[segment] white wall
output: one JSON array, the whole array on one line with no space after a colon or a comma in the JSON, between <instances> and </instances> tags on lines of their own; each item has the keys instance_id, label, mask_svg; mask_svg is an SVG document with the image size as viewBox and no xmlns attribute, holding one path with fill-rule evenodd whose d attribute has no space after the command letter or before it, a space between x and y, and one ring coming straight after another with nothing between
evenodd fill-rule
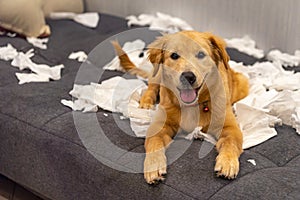
<instances>
[{"instance_id":1,"label":"white wall","mask_svg":"<svg viewBox=\"0 0 300 200\"><path fill-rule=\"evenodd\" d=\"M266 51L273 48L278 48L285 52L294 53L295 49L300 49L300 0L86 0L86 6L88 11L97 11L124 17L131 14L136 15L143 13L153 14L158 11L182 18L192 25L196 30L203 31L212 31L220 36L228 38L235 37L240 37L248 34L257 42L258 46Z\"/></svg>"}]
</instances>

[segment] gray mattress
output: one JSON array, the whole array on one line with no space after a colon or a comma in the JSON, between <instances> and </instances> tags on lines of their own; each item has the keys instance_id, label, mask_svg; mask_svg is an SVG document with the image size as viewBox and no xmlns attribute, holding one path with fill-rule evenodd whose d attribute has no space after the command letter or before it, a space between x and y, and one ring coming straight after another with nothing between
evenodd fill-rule
<instances>
[{"instance_id":1,"label":"gray mattress","mask_svg":"<svg viewBox=\"0 0 300 200\"><path fill-rule=\"evenodd\" d=\"M150 186L145 183L142 174L122 172L111 168L101 163L90 154L83 145L75 128L72 111L60 103L61 98L70 99L68 92L72 89L80 63L67 58L71 52L81 50L89 52L99 43L112 35L128 29L124 19L108 15L101 14L101 21L96 29L89 29L71 21L63 20L48 22L52 29L52 33L48 45L48 50L35 49L34 61L51 65L64 64L65 68L62 72L61 80L48 83L33 83L18 85L17 80L14 74L17 70L10 66L10 62L0 61L0 173L35 192L44 198L60 200L83 199L224 199L300 199L300 139L294 129L285 125L276 128L278 135L258 146L245 150L240 159L240 172L236 180L228 180L217 178L213 170L216 154L215 150L211 151L204 159L198 159L198 153L203 141L194 141L187 151L177 160L168 167L168 175L166 181L156 186ZM109 139L121 148L130 151L143 151L143 139L124 134L114 121L112 113L101 110L96 114L99 122L108 134ZM10 38L3 35L0 39L0 47L10 43L19 50L26 51L33 47L22 38ZM258 61L233 49L227 49L233 60L240 61L250 64ZM112 47L108 47L107 54L99 55L100 60L104 63L110 60L114 56ZM119 72L105 72L100 81L118 75L123 75ZM253 166L247 159L256 159L257 166ZM129 121L125 120L123 125L129 129ZM107 117L102 114L107 113Z\"/></svg>"}]
</instances>

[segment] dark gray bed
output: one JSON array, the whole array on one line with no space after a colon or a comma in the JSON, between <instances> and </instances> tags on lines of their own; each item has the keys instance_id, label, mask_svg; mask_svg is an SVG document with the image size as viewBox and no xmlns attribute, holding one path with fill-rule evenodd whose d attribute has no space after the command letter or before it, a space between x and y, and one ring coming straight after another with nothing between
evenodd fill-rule
<instances>
[{"instance_id":1,"label":"dark gray bed","mask_svg":"<svg viewBox=\"0 0 300 200\"><path fill-rule=\"evenodd\" d=\"M34 61L51 65L64 64L61 80L48 83L32 83L19 85L14 73L18 70L10 66L10 62L0 61L0 173L40 195L43 198L59 200L84 199L209 199L300 199L300 139L295 130L287 126L275 127L279 135L255 147L245 150L240 159L240 172L236 180L228 180L217 178L213 170L216 151L212 151L203 159L198 159L198 154L202 141L195 141L181 157L169 166L167 180L156 186L150 186L145 183L142 174L127 173L118 171L104 165L92 156L82 144L75 127L71 110L60 103L60 99L70 99L68 93L73 87L76 75L81 63L66 58L71 52L81 50L89 52L100 42L113 35L128 29L125 19L112 16L101 14L101 21L96 29L86 28L71 21L63 20L48 22L52 29L52 33L48 45L48 50L35 49ZM130 136L125 134L116 126L111 113L101 110L97 114L98 122L111 134L107 135L113 143L126 150L135 151L143 151L143 139ZM10 43L19 50L26 51L33 47L23 39L3 36L0 39L0 47ZM247 64L253 64L256 60L233 49L228 50L232 60L243 61ZM107 50L109 56L99 54L99 58L104 63L110 60L114 56L112 47ZM119 72L105 72L101 80L117 75L123 75ZM246 160L255 159L257 166L253 165ZM129 121L125 119L124 123L129 129ZM103 65L95 63L95 67ZM107 112L108 116L102 114Z\"/></svg>"}]
</instances>

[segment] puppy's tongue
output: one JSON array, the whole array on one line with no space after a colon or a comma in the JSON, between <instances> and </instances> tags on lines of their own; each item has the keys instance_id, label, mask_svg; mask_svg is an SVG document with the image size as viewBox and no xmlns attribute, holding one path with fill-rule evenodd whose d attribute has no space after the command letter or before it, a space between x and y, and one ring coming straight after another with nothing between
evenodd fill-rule
<instances>
[{"instance_id":1,"label":"puppy's tongue","mask_svg":"<svg viewBox=\"0 0 300 200\"><path fill-rule=\"evenodd\" d=\"M196 90L192 89L183 89L181 90L180 91L180 96L181 100L185 103L190 103L194 102L197 97L197 93Z\"/></svg>"}]
</instances>

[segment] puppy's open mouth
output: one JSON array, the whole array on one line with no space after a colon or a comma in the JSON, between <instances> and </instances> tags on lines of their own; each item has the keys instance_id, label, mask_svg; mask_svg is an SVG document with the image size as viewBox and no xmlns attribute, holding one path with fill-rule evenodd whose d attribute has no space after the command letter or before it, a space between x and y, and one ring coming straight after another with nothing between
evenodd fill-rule
<instances>
[{"instance_id":1,"label":"puppy's open mouth","mask_svg":"<svg viewBox=\"0 0 300 200\"><path fill-rule=\"evenodd\" d=\"M198 99L198 96L199 92L203 85L205 81L206 77L206 74L202 82L199 87L195 88L177 88L179 91L180 95L180 99L181 99L183 103L187 104L191 104L195 103Z\"/></svg>"},{"instance_id":2,"label":"puppy's open mouth","mask_svg":"<svg viewBox=\"0 0 300 200\"><path fill-rule=\"evenodd\" d=\"M194 103L196 100L198 96L198 92L200 88L195 88L197 89L179 89L180 95L181 100L185 103L188 104Z\"/></svg>"}]
</instances>

